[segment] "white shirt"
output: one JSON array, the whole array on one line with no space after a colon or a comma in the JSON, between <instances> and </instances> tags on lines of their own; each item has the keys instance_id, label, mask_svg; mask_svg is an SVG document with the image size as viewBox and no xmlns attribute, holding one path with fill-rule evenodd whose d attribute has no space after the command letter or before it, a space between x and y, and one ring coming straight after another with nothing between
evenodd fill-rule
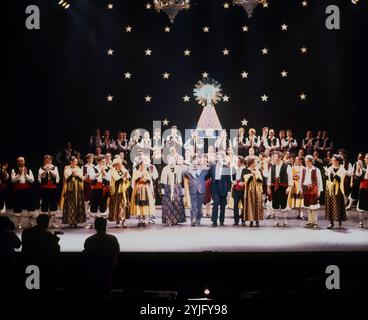
<instances>
[{"instance_id":1,"label":"white shirt","mask_svg":"<svg viewBox=\"0 0 368 320\"><path fill-rule=\"evenodd\" d=\"M223 168L221 164L217 163L216 166L215 180L221 180L222 170Z\"/></svg>"},{"instance_id":2,"label":"white shirt","mask_svg":"<svg viewBox=\"0 0 368 320\"><path fill-rule=\"evenodd\" d=\"M53 170L50 169L50 173L54 174L53 175L54 178L55 176L56 183L57 185L60 181L60 177L59 174L58 169L55 165ZM38 178L39 183L41 183L42 179L42 174L47 170L43 170L43 167L42 167L39 169Z\"/></svg>"},{"instance_id":3,"label":"white shirt","mask_svg":"<svg viewBox=\"0 0 368 320\"><path fill-rule=\"evenodd\" d=\"M107 181L110 181L111 177L111 170L108 171L105 175L101 174L100 174L102 170L101 171L101 167L97 165L98 166L96 166L90 170L90 175L89 173L90 178L92 181L97 180L97 182L103 182L103 179ZM96 168L97 172L96 174L95 170ZM106 171L106 168L105 169Z\"/></svg>"},{"instance_id":4,"label":"white shirt","mask_svg":"<svg viewBox=\"0 0 368 320\"><path fill-rule=\"evenodd\" d=\"M288 185L289 186L291 187L293 184L292 169L290 165L287 166ZM275 176L277 179L280 175L280 171L283 164L284 163L279 163L281 164L276 164ZM271 168L269 174L268 178L267 185L270 186L272 185L271 174Z\"/></svg>"},{"instance_id":5,"label":"white shirt","mask_svg":"<svg viewBox=\"0 0 368 320\"><path fill-rule=\"evenodd\" d=\"M236 166L235 168L236 174L236 180L241 180L241 175L244 168L245 170L245 166L244 165L240 167Z\"/></svg>"},{"instance_id":6,"label":"white shirt","mask_svg":"<svg viewBox=\"0 0 368 320\"><path fill-rule=\"evenodd\" d=\"M313 170L316 170L317 179L318 189L318 193L319 193L323 191L323 185L321 173L319 169L312 166L311 168L307 167L305 169L305 176L304 180L303 185L308 186L308 185L312 185L312 174L311 174Z\"/></svg>"},{"instance_id":7,"label":"white shirt","mask_svg":"<svg viewBox=\"0 0 368 320\"><path fill-rule=\"evenodd\" d=\"M24 184L28 182L29 183L33 183L34 181L34 177L32 172L29 168L28 173L29 174L23 174L25 173L20 174L16 174L14 168L11 173L11 179L13 183L15 183L19 182L20 184Z\"/></svg>"}]
</instances>

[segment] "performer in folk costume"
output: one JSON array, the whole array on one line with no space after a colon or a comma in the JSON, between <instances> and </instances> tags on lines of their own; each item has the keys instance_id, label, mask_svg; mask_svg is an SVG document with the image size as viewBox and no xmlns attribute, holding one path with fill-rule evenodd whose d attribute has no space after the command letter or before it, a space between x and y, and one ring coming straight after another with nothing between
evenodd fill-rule
<instances>
[{"instance_id":1,"label":"performer in folk costume","mask_svg":"<svg viewBox=\"0 0 368 320\"><path fill-rule=\"evenodd\" d=\"M244 195L244 221L250 221L250 227L253 227L255 221L255 226L259 228L259 221L263 219L263 201L262 197L263 189L263 179L261 173L257 168L257 159L254 157L248 160L248 169L242 177L241 183L245 186Z\"/></svg>"},{"instance_id":2,"label":"performer in folk costume","mask_svg":"<svg viewBox=\"0 0 368 320\"><path fill-rule=\"evenodd\" d=\"M150 184L152 183L152 179L150 174L146 167L145 163L142 161L137 164L133 171L132 182L132 186L133 190L130 208L131 216L137 216L139 220L138 227L146 227L146 217L149 216L153 209L153 199Z\"/></svg>"},{"instance_id":3,"label":"performer in folk costume","mask_svg":"<svg viewBox=\"0 0 368 320\"><path fill-rule=\"evenodd\" d=\"M182 137L181 136L179 132L178 134L177 126L173 126L171 129L171 131L170 135L167 136L166 141L166 146L171 148L171 147L175 148L175 149L178 153L179 151L183 145Z\"/></svg>"},{"instance_id":4,"label":"performer in folk costume","mask_svg":"<svg viewBox=\"0 0 368 320\"><path fill-rule=\"evenodd\" d=\"M91 198L90 205L90 209L91 213L95 215L99 212L101 214L105 214L107 209L107 201L110 194L109 186L110 186L111 173L111 169L106 166L105 156L100 156L97 160L98 164L94 167L90 177L92 184ZM92 227L91 221L86 227Z\"/></svg>"},{"instance_id":5,"label":"performer in folk costume","mask_svg":"<svg viewBox=\"0 0 368 320\"><path fill-rule=\"evenodd\" d=\"M152 139L152 151L154 152L158 150L161 151L163 147L164 144L163 141L161 134L161 130L160 128L156 128L154 131L154 135Z\"/></svg>"},{"instance_id":6,"label":"performer in folk costume","mask_svg":"<svg viewBox=\"0 0 368 320\"><path fill-rule=\"evenodd\" d=\"M150 211L149 218L148 222L154 224L156 219L155 214L156 199L155 195L156 193L155 189L159 184L159 177L157 169L155 165L151 163L150 158L147 154L143 160L145 164L145 166L149 172L152 180L150 186L149 184L151 194L152 196L152 203L151 208L154 208Z\"/></svg>"},{"instance_id":7,"label":"performer in folk costume","mask_svg":"<svg viewBox=\"0 0 368 320\"><path fill-rule=\"evenodd\" d=\"M203 153L204 147L204 143L203 139L198 136L198 131L196 130L192 130L191 133L191 138L190 138L185 142L184 147L185 151L186 150L190 149L192 154L197 154L199 155Z\"/></svg>"},{"instance_id":8,"label":"performer in folk costume","mask_svg":"<svg viewBox=\"0 0 368 320\"><path fill-rule=\"evenodd\" d=\"M334 155L332 158L332 165L326 171L327 178L326 187L326 219L330 221L328 229L332 229L334 226L334 221L338 221L340 227L342 227L342 222L346 220L345 202L344 195L344 180L346 175L346 171L343 166L343 159L338 155Z\"/></svg>"},{"instance_id":9,"label":"performer in folk costume","mask_svg":"<svg viewBox=\"0 0 368 320\"><path fill-rule=\"evenodd\" d=\"M185 211L183 201L182 180L183 176L183 172L180 166L176 164L175 158L169 156L167 160L168 160L168 164L163 170L161 176L161 184L163 197L162 202L162 223L171 226L180 223L186 222Z\"/></svg>"},{"instance_id":10,"label":"performer in folk costume","mask_svg":"<svg viewBox=\"0 0 368 320\"><path fill-rule=\"evenodd\" d=\"M236 138L235 136L233 140L233 144L232 144L234 149L237 148L237 154L243 157L243 158L247 155L246 140L245 135L245 131L243 127L242 127L238 129L238 134Z\"/></svg>"},{"instance_id":11,"label":"performer in folk costume","mask_svg":"<svg viewBox=\"0 0 368 320\"><path fill-rule=\"evenodd\" d=\"M278 137L280 147L279 147L278 151L279 151L283 152L288 150L288 146L286 142L286 134L285 130L280 130L279 133L279 139Z\"/></svg>"},{"instance_id":12,"label":"performer in folk costume","mask_svg":"<svg viewBox=\"0 0 368 320\"><path fill-rule=\"evenodd\" d=\"M86 222L86 217L84 201L83 182L83 170L77 166L77 159L71 156L70 165L65 167L64 172L64 185L62 194L60 207L63 208L62 224L68 224L71 228L76 228L77 224Z\"/></svg>"},{"instance_id":13,"label":"performer in folk costume","mask_svg":"<svg viewBox=\"0 0 368 320\"><path fill-rule=\"evenodd\" d=\"M102 143L101 147L102 151L104 154L113 152L114 151L116 147L114 139L112 138L109 130L105 130L104 135L102 138Z\"/></svg>"},{"instance_id":14,"label":"performer in folk costume","mask_svg":"<svg viewBox=\"0 0 368 320\"><path fill-rule=\"evenodd\" d=\"M315 143L315 139L313 137L312 131L307 131L306 136L307 137L302 140L302 148L305 152L306 155L312 155L314 150Z\"/></svg>"},{"instance_id":15,"label":"performer in folk costume","mask_svg":"<svg viewBox=\"0 0 368 320\"><path fill-rule=\"evenodd\" d=\"M360 183L360 177L356 175L356 173L358 165L363 164L364 158L364 154L360 152L357 157L357 162L354 163L352 169L353 174L352 175L350 179L350 185L351 191L348 198L348 204L346 208L347 211L351 209L353 204L357 202L359 197Z\"/></svg>"},{"instance_id":16,"label":"performer in folk costume","mask_svg":"<svg viewBox=\"0 0 368 320\"><path fill-rule=\"evenodd\" d=\"M244 175L249 172L246 168L244 164L244 159L242 156L238 156L238 161L236 166L232 168L232 183L231 192L233 200L234 220L234 226L239 224L240 217L242 225L245 225L244 215L239 213L239 207L244 208L244 184L242 183Z\"/></svg>"},{"instance_id":17,"label":"performer in folk costume","mask_svg":"<svg viewBox=\"0 0 368 320\"><path fill-rule=\"evenodd\" d=\"M0 214L1 214L5 213L6 209L5 201L6 199L6 186L8 179L9 181L8 165L7 163L0 163Z\"/></svg>"},{"instance_id":18,"label":"performer in folk costume","mask_svg":"<svg viewBox=\"0 0 368 320\"><path fill-rule=\"evenodd\" d=\"M101 133L100 129L96 129L95 131L95 135L90 137L90 150L94 150L98 147L101 147L102 145L102 140Z\"/></svg>"},{"instance_id":19,"label":"performer in folk costume","mask_svg":"<svg viewBox=\"0 0 368 320\"><path fill-rule=\"evenodd\" d=\"M313 165L313 156L308 154L305 158L306 167L302 169L301 173L300 182L300 188L302 192L304 204L304 208L308 209L308 222L305 227L309 227L318 228L318 214L316 210L320 208L319 200L321 193L323 190L323 182L322 178L321 171Z\"/></svg>"},{"instance_id":20,"label":"performer in folk costume","mask_svg":"<svg viewBox=\"0 0 368 320\"><path fill-rule=\"evenodd\" d=\"M146 154L150 155L150 153L152 146L152 141L150 137L150 133L147 131L145 131L143 137L142 141L141 142L141 146L143 150L143 153Z\"/></svg>"},{"instance_id":21,"label":"performer in folk costume","mask_svg":"<svg viewBox=\"0 0 368 320\"><path fill-rule=\"evenodd\" d=\"M269 128L267 127L263 127L262 130L262 135L259 137L258 138L259 145L258 149L258 153L264 153L267 147L267 141L269 132Z\"/></svg>"},{"instance_id":22,"label":"performer in folk costume","mask_svg":"<svg viewBox=\"0 0 368 320\"><path fill-rule=\"evenodd\" d=\"M322 158L326 157L328 151L329 152L333 153L333 146L334 148L333 142L328 136L328 135L327 131L323 131L321 137L322 138L317 139L317 141L315 145L315 149L320 152L320 154Z\"/></svg>"},{"instance_id":23,"label":"performer in folk costume","mask_svg":"<svg viewBox=\"0 0 368 320\"><path fill-rule=\"evenodd\" d=\"M267 151L268 149L272 154L272 152L280 149L280 145L279 140L275 135L274 129L270 129L269 132L269 134L266 140L266 144L265 146Z\"/></svg>"},{"instance_id":24,"label":"performer in folk costume","mask_svg":"<svg viewBox=\"0 0 368 320\"><path fill-rule=\"evenodd\" d=\"M303 169L302 163L302 159L300 157L296 157L294 165L292 167L292 171L293 183L289 194L288 201L288 205L290 209L297 209L298 212L297 219L307 220L304 217L302 209L303 207L303 198L302 191L300 187L300 181L301 173Z\"/></svg>"},{"instance_id":25,"label":"performer in folk costume","mask_svg":"<svg viewBox=\"0 0 368 320\"><path fill-rule=\"evenodd\" d=\"M126 228L125 221L127 217L127 213L129 208L128 194L127 191L130 186L130 175L128 171L122 163L121 159L115 159L113 163L113 167L111 171L110 189L111 195L109 206L109 213L108 220L116 222L116 227L119 228L123 227Z\"/></svg>"},{"instance_id":26,"label":"performer in folk costume","mask_svg":"<svg viewBox=\"0 0 368 320\"><path fill-rule=\"evenodd\" d=\"M268 195L267 190L267 184L269 175L271 170L270 171L272 164L272 157L269 156L265 154L264 153L261 157L260 155L261 160L260 167L260 171L262 175L263 179L263 185L264 203L267 211L266 214L266 219L275 218L275 215L272 208L272 200L270 195Z\"/></svg>"},{"instance_id":27,"label":"performer in folk costume","mask_svg":"<svg viewBox=\"0 0 368 320\"><path fill-rule=\"evenodd\" d=\"M216 151L218 152L222 152L226 155L226 151L231 147L232 147L231 141L227 138L227 133L225 129L223 129L220 133L219 137L216 140L214 146Z\"/></svg>"},{"instance_id":28,"label":"performer in folk costume","mask_svg":"<svg viewBox=\"0 0 368 320\"><path fill-rule=\"evenodd\" d=\"M360 223L359 221L358 227L363 228L364 215L368 210L368 152L365 156L364 161L364 165L362 161L358 162L357 167L355 174L360 179L359 194L357 209L359 212L359 217Z\"/></svg>"},{"instance_id":29,"label":"performer in folk costume","mask_svg":"<svg viewBox=\"0 0 368 320\"><path fill-rule=\"evenodd\" d=\"M130 150L137 146L140 147L141 147L141 139L142 141L141 131L138 129L136 129L131 137L129 144L129 148Z\"/></svg>"},{"instance_id":30,"label":"performer in folk costume","mask_svg":"<svg viewBox=\"0 0 368 320\"><path fill-rule=\"evenodd\" d=\"M268 195L270 195L272 199L272 206L274 210L281 210L283 213L284 223L283 221L283 226L288 226L288 215L286 210L287 206L288 195L293 184L292 171L290 166L282 161L282 153L277 151L273 153L273 159L274 163L271 167L270 172L267 183L268 187ZM279 227L279 217L276 213L276 224L275 226Z\"/></svg>"},{"instance_id":31,"label":"performer in folk costume","mask_svg":"<svg viewBox=\"0 0 368 320\"><path fill-rule=\"evenodd\" d=\"M55 220L56 218L56 213L58 209L58 201L57 186L60 182L60 178L58 168L52 164L53 158L49 155L44 155L44 162L43 166L39 169L38 176L38 180L41 185L41 212L50 214L50 225L54 228L58 228Z\"/></svg>"},{"instance_id":32,"label":"performer in folk costume","mask_svg":"<svg viewBox=\"0 0 368 320\"><path fill-rule=\"evenodd\" d=\"M94 174L94 162L93 164L94 158L94 154L90 153L89 152L86 156L86 162L87 162L83 167L84 187L84 196L86 212L89 214L90 212L90 204L92 187L92 183L91 178Z\"/></svg>"},{"instance_id":33,"label":"performer in folk costume","mask_svg":"<svg viewBox=\"0 0 368 320\"><path fill-rule=\"evenodd\" d=\"M17 226L20 230L22 228L21 221L22 214L22 210L27 210L28 223L30 226L32 225L31 220L33 216L32 193L31 186L34 181L34 177L32 171L26 167L25 158L20 156L17 160L17 164L18 168L11 171L11 180L14 185L14 213L17 220Z\"/></svg>"},{"instance_id":34,"label":"performer in folk costume","mask_svg":"<svg viewBox=\"0 0 368 320\"><path fill-rule=\"evenodd\" d=\"M346 172L346 175L344 181L344 190L345 202L347 205L348 201L348 196L350 195L351 191L351 178L353 177L354 173L352 164L348 161L348 158L346 150L342 149L339 149L338 151L338 155L343 159L343 163L342 164Z\"/></svg>"},{"instance_id":35,"label":"performer in folk costume","mask_svg":"<svg viewBox=\"0 0 368 320\"><path fill-rule=\"evenodd\" d=\"M249 129L249 135L246 139L246 147L249 151L250 148L253 148L255 151L258 150L259 146L260 146L260 142L257 136L256 135L256 131L254 128L250 128L252 129Z\"/></svg>"},{"instance_id":36,"label":"performer in folk costume","mask_svg":"<svg viewBox=\"0 0 368 320\"><path fill-rule=\"evenodd\" d=\"M283 143L282 147L283 151L287 151L291 154L289 155L295 155L296 149L298 144L297 143L296 139L293 138L293 134L291 129L288 129L286 132L286 137Z\"/></svg>"}]
</instances>

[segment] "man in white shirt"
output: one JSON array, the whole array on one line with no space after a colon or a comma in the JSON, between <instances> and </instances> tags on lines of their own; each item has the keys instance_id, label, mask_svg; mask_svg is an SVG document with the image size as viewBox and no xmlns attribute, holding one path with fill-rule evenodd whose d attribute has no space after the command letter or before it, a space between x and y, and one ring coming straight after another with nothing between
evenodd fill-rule
<instances>
[{"instance_id":1,"label":"man in white shirt","mask_svg":"<svg viewBox=\"0 0 368 320\"><path fill-rule=\"evenodd\" d=\"M292 171L290 166L282 161L282 153L276 150L272 155L274 163L271 167L267 183L268 188L267 189L268 194L272 199L272 206L275 211L276 218L276 224L275 226L279 227L279 216L276 212L277 210L283 213L284 223L283 221L283 226L288 226L288 222L287 203L288 195L291 189L293 181L292 175Z\"/></svg>"},{"instance_id":2,"label":"man in white shirt","mask_svg":"<svg viewBox=\"0 0 368 320\"><path fill-rule=\"evenodd\" d=\"M32 226L31 220L33 217L33 213L34 209L32 203L31 185L34 181L34 177L32 171L25 166L25 157L18 157L17 162L18 168L11 171L11 180L14 185L14 213L16 217L17 221L17 225L18 229L22 228L21 222L22 212L23 210L27 210L28 224Z\"/></svg>"}]
</instances>

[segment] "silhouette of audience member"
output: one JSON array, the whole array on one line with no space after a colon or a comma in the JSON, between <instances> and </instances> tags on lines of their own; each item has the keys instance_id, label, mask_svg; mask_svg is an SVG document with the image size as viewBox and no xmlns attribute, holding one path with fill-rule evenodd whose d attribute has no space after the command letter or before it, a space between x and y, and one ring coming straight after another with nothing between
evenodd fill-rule
<instances>
[{"instance_id":1,"label":"silhouette of audience member","mask_svg":"<svg viewBox=\"0 0 368 320\"><path fill-rule=\"evenodd\" d=\"M37 225L33 227L24 230L22 234L22 251L27 265L35 265L39 267L40 271L40 289L44 292L54 289L57 276L57 269L59 261L60 250L59 241L60 239L55 235L47 230L48 228L50 219L48 214L41 214L36 218Z\"/></svg>"},{"instance_id":2,"label":"silhouette of audience member","mask_svg":"<svg viewBox=\"0 0 368 320\"><path fill-rule=\"evenodd\" d=\"M4 216L0 216L0 297L4 297L11 298L12 294L11 290L14 285L15 252L15 249L21 248L21 242L20 240L13 230L15 229L15 226L8 217Z\"/></svg>"},{"instance_id":3,"label":"silhouette of audience member","mask_svg":"<svg viewBox=\"0 0 368 320\"><path fill-rule=\"evenodd\" d=\"M92 299L108 299L110 291L112 287L112 277L113 271L116 266L120 252L120 248L119 243L116 237L112 235L106 234L106 229L107 223L106 219L98 217L95 221L94 225L97 233L87 238L84 244L84 250L87 274L87 278L86 279L87 283L86 287Z\"/></svg>"}]
</instances>

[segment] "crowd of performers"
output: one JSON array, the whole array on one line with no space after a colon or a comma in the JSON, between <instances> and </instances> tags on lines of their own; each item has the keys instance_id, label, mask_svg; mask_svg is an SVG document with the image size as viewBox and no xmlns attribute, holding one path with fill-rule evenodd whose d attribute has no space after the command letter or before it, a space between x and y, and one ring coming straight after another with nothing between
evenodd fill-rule
<instances>
[{"instance_id":1,"label":"crowd of performers","mask_svg":"<svg viewBox=\"0 0 368 320\"><path fill-rule=\"evenodd\" d=\"M347 218L346 212L355 204L359 214L359 227L363 227L365 215L368 209L368 154L359 153L354 163L348 162L346 150L341 149L334 154L334 146L326 131L319 131L315 137L311 131L306 132L306 137L299 142L294 138L291 130L281 130L277 137L273 129L263 128L260 136L251 128L246 136L244 128L240 128L236 137L229 139L226 130L222 130L212 145L205 146L205 142L194 129L189 139L185 142L175 126L164 139L160 129L155 129L152 139L147 131L135 130L128 140L126 132L120 132L115 140L107 129L102 135L99 129L90 139L90 151L83 162L80 154L73 149L70 142L54 159L51 155L45 155L41 166L35 176L23 157L17 158L17 166L10 171L6 162L0 165L0 209L3 214L6 209L6 190L12 187L13 209L18 228L22 228L22 217L29 217L29 224L36 209L51 216L51 227L58 228L55 217L58 210L62 211L62 224L73 228L81 224L91 227L91 221L95 215L102 215L115 222L117 227L126 227L125 221L132 217L138 218L138 227L144 227L148 223L155 223L156 205L162 205L162 223L169 226L186 222L185 208L190 208L190 222L192 226L200 225L202 216L211 217L212 226L225 225L225 207L234 209L233 224L259 227L261 220L275 218L275 226L288 226L288 212L293 209L298 211L297 219L307 220L306 227L318 228L318 209L325 204L325 217L329 222L328 228L340 227ZM39 198L35 197L35 189L32 185L39 184ZM170 152L164 156L162 151L165 146ZM133 149L138 150L135 156L130 156ZM34 205L34 198L41 200Z\"/></svg>"}]
</instances>

